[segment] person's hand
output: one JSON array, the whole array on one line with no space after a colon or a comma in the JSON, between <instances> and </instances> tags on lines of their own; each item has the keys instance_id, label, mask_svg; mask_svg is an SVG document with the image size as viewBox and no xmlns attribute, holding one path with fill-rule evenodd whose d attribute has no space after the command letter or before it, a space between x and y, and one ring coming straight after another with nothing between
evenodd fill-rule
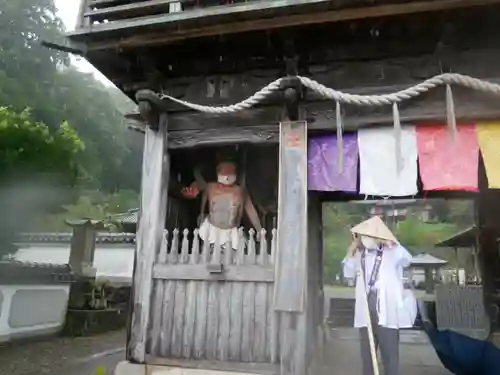
<instances>
[{"instance_id":1,"label":"person's hand","mask_svg":"<svg viewBox=\"0 0 500 375\"><path fill-rule=\"evenodd\" d=\"M193 199L197 197L200 191L196 185L192 185L188 187L184 187L181 191L181 194L186 198Z\"/></svg>"},{"instance_id":2,"label":"person's hand","mask_svg":"<svg viewBox=\"0 0 500 375\"><path fill-rule=\"evenodd\" d=\"M361 244L360 238L358 237L354 237L352 242L349 246L347 253L347 256L350 257L354 256L355 252L360 248Z\"/></svg>"},{"instance_id":3,"label":"person's hand","mask_svg":"<svg viewBox=\"0 0 500 375\"><path fill-rule=\"evenodd\" d=\"M204 215L200 214L197 219L198 225L198 227L202 227L201 226L205 218Z\"/></svg>"},{"instance_id":4,"label":"person's hand","mask_svg":"<svg viewBox=\"0 0 500 375\"><path fill-rule=\"evenodd\" d=\"M262 229L258 230L256 230L255 240L258 242L260 242L261 238L261 233Z\"/></svg>"},{"instance_id":5,"label":"person's hand","mask_svg":"<svg viewBox=\"0 0 500 375\"><path fill-rule=\"evenodd\" d=\"M386 241L381 244L385 247L383 248L390 250L396 247L396 242L392 241Z\"/></svg>"}]
</instances>

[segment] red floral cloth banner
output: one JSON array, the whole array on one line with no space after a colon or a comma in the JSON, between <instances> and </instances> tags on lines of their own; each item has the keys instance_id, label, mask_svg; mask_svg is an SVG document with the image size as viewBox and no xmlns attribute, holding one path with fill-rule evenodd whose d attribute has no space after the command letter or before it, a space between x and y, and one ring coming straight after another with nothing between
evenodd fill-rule
<instances>
[{"instance_id":1,"label":"red floral cloth banner","mask_svg":"<svg viewBox=\"0 0 500 375\"><path fill-rule=\"evenodd\" d=\"M423 189L427 191L436 190L453 190L478 191L478 154L479 150L476 131L476 126L472 124L457 125L456 141L454 139L448 127L443 125L427 125L417 126L417 144L420 170L420 174L423 184Z\"/></svg>"}]
</instances>

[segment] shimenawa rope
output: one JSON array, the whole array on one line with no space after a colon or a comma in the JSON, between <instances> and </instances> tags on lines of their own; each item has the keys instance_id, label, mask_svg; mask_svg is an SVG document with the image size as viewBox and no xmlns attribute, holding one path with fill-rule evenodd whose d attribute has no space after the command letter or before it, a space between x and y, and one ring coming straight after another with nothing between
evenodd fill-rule
<instances>
[{"instance_id":1,"label":"shimenawa rope","mask_svg":"<svg viewBox=\"0 0 500 375\"><path fill-rule=\"evenodd\" d=\"M324 97L335 101L341 103L360 106L375 106L390 105L414 98L439 86L446 85L448 86L453 84L464 87L497 95L500 95L500 85L465 75L454 73L447 73L438 75L412 87L391 94L373 95L361 95L345 93L325 86L307 77L297 76L303 85ZM165 94L161 95L160 99L167 99L197 111L212 114L230 114L251 108L262 101L273 93L279 90L282 78L274 81L248 98L236 104L225 106L208 106L200 105L181 100Z\"/></svg>"},{"instance_id":2,"label":"shimenawa rope","mask_svg":"<svg viewBox=\"0 0 500 375\"><path fill-rule=\"evenodd\" d=\"M393 109L395 149L395 155L397 163L397 174L404 168L401 153L401 125L398 106L400 102L414 98L439 86L446 85L446 113L447 123L454 141L456 142L457 134L456 118L454 108L453 96L451 90L452 84L500 96L500 85L457 73L444 73L426 80L418 84L400 91L389 94L375 95L361 95L345 93L325 86L309 78L300 76L297 77L304 86L326 98L336 102L336 115L338 151L337 161L339 171L342 171L343 158L342 153L343 144L342 139L343 126L341 104L347 104L359 106L375 106L392 105ZM236 104L225 106L206 106L192 103L178 99L166 94L161 95L160 98L170 100L197 111L210 114L233 114L251 108L262 101L281 88L282 77L272 82L248 98Z\"/></svg>"}]
</instances>

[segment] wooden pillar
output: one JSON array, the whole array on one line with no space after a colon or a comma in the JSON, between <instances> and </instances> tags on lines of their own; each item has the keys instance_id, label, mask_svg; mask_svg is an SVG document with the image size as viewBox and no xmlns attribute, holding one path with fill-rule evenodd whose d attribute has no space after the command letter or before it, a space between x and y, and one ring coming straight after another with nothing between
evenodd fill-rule
<instances>
[{"instance_id":1,"label":"wooden pillar","mask_svg":"<svg viewBox=\"0 0 500 375\"><path fill-rule=\"evenodd\" d=\"M96 236L96 226L101 225L101 221L83 220L67 221L66 224L72 227L73 234L71 240L69 262L68 262L73 272L79 276L88 276L93 277L96 275L85 274L86 270L88 273L88 267L92 267L94 259Z\"/></svg>"},{"instance_id":2,"label":"wooden pillar","mask_svg":"<svg viewBox=\"0 0 500 375\"><path fill-rule=\"evenodd\" d=\"M307 301L306 315L307 325L307 341L306 362L307 374L317 374L319 370L318 366L322 360L324 332L323 331L324 308L323 299L323 288L322 275L323 271L322 256L322 245L323 241L322 230L322 205L316 193L310 192L308 199L308 247L307 251L308 257L308 278Z\"/></svg>"},{"instance_id":3,"label":"wooden pillar","mask_svg":"<svg viewBox=\"0 0 500 375\"><path fill-rule=\"evenodd\" d=\"M141 208L138 223L138 227L132 293L132 314L127 347L127 359L133 362L144 363L146 354L146 345L150 314L152 283L152 272L155 256L159 249L162 235L165 225L168 194L168 187L170 163L167 148L167 114L160 114L157 124L152 124L146 128L142 171L141 194Z\"/></svg>"},{"instance_id":4,"label":"wooden pillar","mask_svg":"<svg viewBox=\"0 0 500 375\"><path fill-rule=\"evenodd\" d=\"M481 278L481 274L479 264L478 250L479 246L475 245L474 245L471 250L472 252L472 257L474 274L476 278L476 281L480 282Z\"/></svg>"},{"instance_id":5,"label":"wooden pillar","mask_svg":"<svg viewBox=\"0 0 500 375\"><path fill-rule=\"evenodd\" d=\"M429 267L425 267L424 265L424 277L425 291L430 294L434 292L434 286L433 273L433 269Z\"/></svg>"},{"instance_id":6,"label":"wooden pillar","mask_svg":"<svg viewBox=\"0 0 500 375\"><path fill-rule=\"evenodd\" d=\"M275 310L287 312L304 312L306 282L307 278L307 212L308 208L307 189L307 123L302 122L285 122L281 124L280 137L278 219L278 241L277 270L274 299Z\"/></svg>"},{"instance_id":7,"label":"wooden pillar","mask_svg":"<svg viewBox=\"0 0 500 375\"><path fill-rule=\"evenodd\" d=\"M484 296L485 306L489 314L491 319L495 320L499 317L490 315L496 310L491 305L497 305L496 294L499 275L500 277L500 259L498 251L498 244L497 240L498 234L497 213L500 209L500 197L497 192L487 190L481 192L476 202L478 210L478 223L477 223L479 235L479 258Z\"/></svg>"},{"instance_id":8,"label":"wooden pillar","mask_svg":"<svg viewBox=\"0 0 500 375\"><path fill-rule=\"evenodd\" d=\"M308 258L307 254L308 246L308 209L307 186L307 126L304 121L285 122L280 125L279 184L278 209L278 249L276 259L276 269L274 297L274 309L279 313L280 321L280 354L281 374L305 375L307 365L307 308L306 310L308 275Z\"/></svg>"}]
</instances>

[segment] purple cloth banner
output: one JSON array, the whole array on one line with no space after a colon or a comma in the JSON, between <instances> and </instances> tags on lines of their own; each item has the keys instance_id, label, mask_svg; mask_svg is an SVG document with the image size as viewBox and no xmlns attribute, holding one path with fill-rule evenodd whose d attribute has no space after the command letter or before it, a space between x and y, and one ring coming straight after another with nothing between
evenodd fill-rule
<instances>
[{"instance_id":1,"label":"purple cloth banner","mask_svg":"<svg viewBox=\"0 0 500 375\"><path fill-rule=\"evenodd\" d=\"M339 172L338 165L337 138L337 134L313 137L309 139L308 150L308 190L319 191L335 191L356 192L357 184L358 152L357 133L343 133L343 156L342 171Z\"/></svg>"}]
</instances>

